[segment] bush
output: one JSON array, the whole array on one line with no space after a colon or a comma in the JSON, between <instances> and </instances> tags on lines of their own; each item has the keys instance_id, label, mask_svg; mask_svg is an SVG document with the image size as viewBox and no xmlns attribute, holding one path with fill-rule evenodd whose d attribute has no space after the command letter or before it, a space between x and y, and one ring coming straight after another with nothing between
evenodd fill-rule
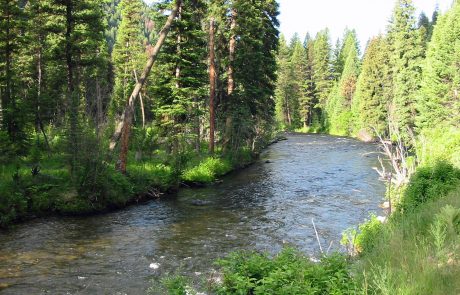
<instances>
[{"instance_id":1,"label":"bush","mask_svg":"<svg viewBox=\"0 0 460 295\"><path fill-rule=\"evenodd\" d=\"M182 175L182 180L187 182L198 183L209 183L214 181L220 176L224 175L232 170L232 166L228 160L217 158L211 157L207 158L196 166L185 170Z\"/></svg>"},{"instance_id":2,"label":"bush","mask_svg":"<svg viewBox=\"0 0 460 295\"><path fill-rule=\"evenodd\" d=\"M350 246L354 248L354 252L349 249L352 254L360 253L364 254L369 252L373 250L381 238L384 233L384 224L378 220L375 215L371 215L370 219L359 225L358 230L354 229L350 229L344 232L341 243L346 246Z\"/></svg>"},{"instance_id":3,"label":"bush","mask_svg":"<svg viewBox=\"0 0 460 295\"><path fill-rule=\"evenodd\" d=\"M432 165L439 161L447 161L460 168L460 130L455 127L438 127L436 128L423 130L419 138L417 148L417 154L423 166L424 165Z\"/></svg>"},{"instance_id":4,"label":"bush","mask_svg":"<svg viewBox=\"0 0 460 295\"><path fill-rule=\"evenodd\" d=\"M17 191L14 186L7 185L3 185L0 188L0 228L9 225L10 223L24 215L27 210L27 200L21 192Z\"/></svg>"},{"instance_id":5,"label":"bush","mask_svg":"<svg viewBox=\"0 0 460 295\"><path fill-rule=\"evenodd\" d=\"M287 294L291 295L300 294L353 294L356 290L354 282L348 271L346 258L338 254L322 258L320 263L312 263L309 258L304 256L295 250L287 248L271 259L267 254L252 252L240 252L232 254L227 258L219 261L218 263L222 268L224 279L222 285L216 286L216 294Z\"/></svg>"},{"instance_id":6,"label":"bush","mask_svg":"<svg viewBox=\"0 0 460 295\"><path fill-rule=\"evenodd\" d=\"M163 164L145 163L136 163L129 166L128 170L129 172L129 180L133 183L134 189L134 194L140 194L145 193L149 189L153 187L157 187L163 190L167 190L175 184L176 180L173 169L169 166Z\"/></svg>"},{"instance_id":7,"label":"bush","mask_svg":"<svg viewBox=\"0 0 460 295\"><path fill-rule=\"evenodd\" d=\"M412 211L420 205L430 200L434 200L446 196L449 191L453 190L456 186L460 185L460 169L456 168L451 164L442 160L431 167L421 167L417 169L416 173L412 176L408 186L405 190L398 208L400 212L408 212Z\"/></svg>"},{"instance_id":8,"label":"bush","mask_svg":"<svg viewBox=\"0 0 460 295\"><path fill-rule=\"evenodd\" d=\"M113 207L119 207L125 205L132 195L132 186L127 178L112 167L97 158L89 160L83 164L78 173L78 179L77 188L78 196L90 202L95 209L103 209Z\"/></svg>"}]
</instances>

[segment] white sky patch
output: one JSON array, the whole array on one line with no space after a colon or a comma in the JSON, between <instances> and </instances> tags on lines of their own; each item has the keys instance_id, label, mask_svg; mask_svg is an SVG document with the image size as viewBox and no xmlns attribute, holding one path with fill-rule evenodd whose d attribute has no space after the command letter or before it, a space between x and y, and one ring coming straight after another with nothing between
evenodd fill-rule
<instances>
[{"instance_id":1,"label":"white sky patch","mask_svg":"<svg viewBox=\"0 0 460 295\"><path fill-rule=\"evenodd\" d=\"M343 32L347 28L356 30L361 44L361 48L364 49L368 40L372 37L385 32L395 4L393 0L314 0L280 0L280 18L281 25L280 30L285 35L288 40L297 32L302 40L308 31L313 38L317 32L327 27L329 28L332 42L334 45L338 37L343 37ZM452 0L414 0L414 5L416 6L418 15L422 10L430 18L437 4L442 12L451 7Z\"/></svg>"},{"instance_id":2,"label":"white sky patch","mask_svg":"<svg viewBox=\"0 0 460 295\"><path fill-rule=\"evenodd\" d=\"M347 28L356 30L361 44L361 48L364 49L368 40L372 37L385 32L395 4L395 0L279 0L281 13L279 19L281 24L280 29L288 40L297 32L302 40L308 31L313 38L318 31L328 27L331 35L331 41L334 45L338 37L342 37L344 30ZM418 15L422 10L430 18L437 4L442 12L446 10L452 5L452 0L413 0ZM143 0L147 3L152 3L156 0Z\"/></svg>"}]
</instances>

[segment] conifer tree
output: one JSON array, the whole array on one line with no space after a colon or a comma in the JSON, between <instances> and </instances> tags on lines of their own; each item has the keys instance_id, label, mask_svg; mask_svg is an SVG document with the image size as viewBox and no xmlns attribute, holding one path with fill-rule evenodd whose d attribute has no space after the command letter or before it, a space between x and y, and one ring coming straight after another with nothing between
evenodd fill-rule
<instances>
[{"instance_id":1,"label":"conifer tree","mask_svg":"<svg viewBox=\"0 0 460 295\"><path fill-rule=\"evenodd\" d=\"M333 77L331 57L331 48L329 35L329 31L327 29L318 33L316 37L314 42L313 55L313 63L312 67L313 71L313 78L315 86L315 91L317 98L318 103L314 107L324 109L326 105L329 94L333 85ZM322 121L325 118L321 118Z\"/></svg>"},{"instance_id":2,"label":"conifer tree","mask_svg":"<svg viewBox=\"0 0 460 295\"><path fill-rule=\"evenodd\" d=\"M392 122L400 131L404 139L407 143L409 139L408 129L413 129L416 112L415 107L416 98L420 88L421 80L421 67L424 56L424 38L425 30L419 30L416 25L416 19L414 15L415 9L411 0L398 0L395 7L388 34L392 50L393 82L394 93L390 110L390 118Z\"/></svg>"},{"instance_id":3,"label":"conifer tree","mask_svg":"<svg viewBox=\"0 0 460 295\"><path fill-rule=\"evenodd\" d=\"M446 14L441 16L437 24L434 29L432 41L429 45L425 62L424 61L422 88L417 103L417 126L420 132L424 129L430 128L452 126L458 127L460 120L460 26L459 20L460 18L460 5L459 1L455 1L454 5Z\"/></svg>"},{"instance_id":4,"label":"conifer tree","mask_svg":"<svg viewBox=\"0 0 460 295\"><path fill-rule=\"evenodd\" d=\"M202 1L196 0L187 0L182 2L177 18L163 47L163 53L158 60L158 65L154 70L155 79L150 90L152 95L156 98L153 109L165 140L171 145L167 148L173 153L187 147L179 143L186 143L185 139L198 136L192 131L199 129L199 122L204 110L204 101L208 94L207 86L209 82L207 71L207 35L205 31L206 4Z\"/></svg>"},{"instance_id":5,"label":"conifer tree","mask_svg":"<svg viewBox=\"0 0 460 295\"><path fill-rule=\"evenodd\" d=\"M387 63L390 56L388 45L385 38L381 35L370 40L366 50L362 65L362 70L357 82L356 91L352 105L353 123L352 127L354 135L358 135L362 137L375 138L374 129L380 134L385 134L387 129L387 115L390 98L386 93L386 89L391 87L392 82L391 77L388 73L388 68Z\"/></svg>"},{"instance_id":6,"label":"conifer tree","mask_svg":"<svg viewBox=\"0 0 460 295\"><path fill-rule=\"evenodd\" d=\"M20 70L20 57L19 53L24 43L25 15L18 0L0 0L0 15L2 16L0 20L0 116L1 130L6 133L10 141L14 146L14 153L23 152L27 140L27 136L24 131L25 126L25 121L23 109L25 101L20 92L21 86L20 79L21 75Z\"/></svg>"},{"instance_id":7,"label":"conifer tree","mask_svg":"<svg viewBox=\"0 0 460 295\"><path fill-rule=\"evenodd\" d=\"M142 17L141 13L143 8L142 0L121 0L118 8L121 12L121 22L117 34L116 42L114 46L112 58L113 60L115 77L114 94L112 100L112 112L116 115L120 116L126 102L126 99L132 91L136 82L136 76L142 69L143 64L146 57L145 51L146 51L142 29Z\"/></svg>"},{"instance_id":8,"label":"conifer tree","mask_svg":"<svg viewBox=\"0 0 460 295\"><path fill-rule=\"evenodd\" d=\"M301 121L303 122L303 128L306 129L309 127L313 127L315 121L317 121L317 126L319 126L320 109L315 107L319 103L316 92L316 87L314 79L314 72L313 68L314 60L314 40L307 34L305 41L305 53L306 57L305 74L305 78L303 86L304 94L299 102L300 108Z\"/></svg>"},{"instance_id":9,"label":"conifer tree","mask_svg":"<svg viewBox=\"0 0 460 295\"><path fill-rule=\"evenodd\" d=\"M346 31L342 49L340 52L338 65L343 63L343 72L338 73L340 78L338 81L336 86L329 97L326 108L327 118L327 126L332 134L347 135L350 133L351 126L351 106L356 87L356 83L359 75L360 70L359 47L355 31Z\"/></svg>"}]
</instances>

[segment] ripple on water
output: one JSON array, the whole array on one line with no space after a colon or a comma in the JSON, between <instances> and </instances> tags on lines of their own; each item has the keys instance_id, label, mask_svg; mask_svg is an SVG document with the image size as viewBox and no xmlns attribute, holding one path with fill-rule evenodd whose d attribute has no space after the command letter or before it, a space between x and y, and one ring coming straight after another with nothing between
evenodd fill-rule
<instances>
[{"instance_id":1,"label":"ripple on water","mask_svg":"<svg viewBox=\"0 0 460 295\"><path fill-rule=\"evenodd\" d=\"M178 195L108 214L85 218L51 218L38 220L20 225L13 230L0 233L0 294L138 294L149 287L152 279L158 279L166 274L180 271L191 274L211 272L213 260L236 250L243 249L255 249L277 252L286 244L293 245L311 255L318 253L319 249L312 223L313 218L317 228L322 246L326 249L333 241L333 248L337 248L343 230L357 224L374 211L384 194L384 188L371 168L378 164L375 145L361 143L351 139L318 135L291 135L288 140L274 145L264 152L260 162L244 170L226 177L223 183L203 188L181 190Z\"/></svg>"}]
</instances>

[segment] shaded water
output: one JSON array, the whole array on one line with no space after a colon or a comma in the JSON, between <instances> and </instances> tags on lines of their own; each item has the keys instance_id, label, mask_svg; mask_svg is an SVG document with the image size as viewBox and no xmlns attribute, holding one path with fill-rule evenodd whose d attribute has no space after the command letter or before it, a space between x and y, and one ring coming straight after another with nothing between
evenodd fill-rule
<instances>
[{"instance_id":1,"label":"shaded water","mask_svg":"<svg viewBox=\"0 0 460 295\"><path fill-rule=\"evenodd\" d=\"M356 225L374 211L384 194L384 189L372 167L377 165L374 145L366 144L350 139L318 135L293 135L286 141L273 145L262 156L260 161L249 168L225 177L223 183L200 189L183 189L177 195L108 214L85 218L48 218L22 224L6 232L0 232L0 294L142 294L151 285L150 280L178 270L192 275L196 272L208 272L215 259L237 249L255 249L275 252L282 248L283 243L289 243L312 255L319 251L311 221L313 217L325 248L332 242L337 249L343 229ZM159 264L158 270L149 267L152 263Z\"/></svg>"}]
</instances>

